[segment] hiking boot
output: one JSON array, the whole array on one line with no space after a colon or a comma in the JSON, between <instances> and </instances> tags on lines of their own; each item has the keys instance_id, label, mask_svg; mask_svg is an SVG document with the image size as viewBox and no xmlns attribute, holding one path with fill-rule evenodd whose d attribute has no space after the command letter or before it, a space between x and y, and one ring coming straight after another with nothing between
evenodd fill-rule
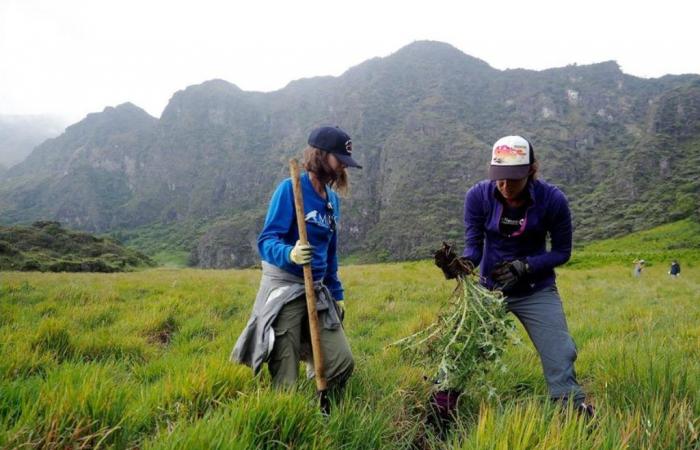
<instances>
[{"instance_id":1,"label":"hiking boot","mask_svg":"<svg viewBox=\"0 0 700 450\"><path fill-rule=\"evenodd\" d=\"M427 424L434 429L439 437L444 437L452 422L457 409L458 399L461 392L457 390L439 390L432 393L429 400L428 409L428 415L426 419Z\"/></svg>"},{"instance_id":2,"label":"hiking boot","mask_svg":"<svg viewBox=\"0 0 700 450\"><path fill-rule=\"evenodd\" d=\"M581 402L576 409L575 409L579 416L584 417L587 419L593 419L595 416L595 409L591 404L583 402Z\"/></svg>"}]
</instances>

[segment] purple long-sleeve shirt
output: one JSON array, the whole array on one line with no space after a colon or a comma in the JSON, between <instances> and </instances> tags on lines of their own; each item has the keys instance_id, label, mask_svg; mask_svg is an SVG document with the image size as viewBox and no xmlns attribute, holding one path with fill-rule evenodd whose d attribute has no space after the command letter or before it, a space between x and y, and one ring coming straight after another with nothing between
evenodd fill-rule
<instances>
[{"instance_id":1,"label":"purple long-sleeve shirt","mask_svg":"<svg viewBox=\"0 0 700 450\"><path fill-rule=\"evenodd\" d=\"M525 259L529 267L529 273L526 280L505 293L510 296L526 295L555 284L554 268L569 260L572 248L572 227L570 211L566 197L558 188L543 181L535 180L528 183L527 188L531 201L526 213L525 228L521 234L508 236L501 233L499 225L504 206L499 197L495 181L486 180L476 184L466 193L464 214L465 232L465 247L464 254L475 266L480 265L481 283L491 289L495 286L490 273L499 262ZM546 240L547 234L551 235L551 248L547 251Z\"/></svg>"}]
</instances>

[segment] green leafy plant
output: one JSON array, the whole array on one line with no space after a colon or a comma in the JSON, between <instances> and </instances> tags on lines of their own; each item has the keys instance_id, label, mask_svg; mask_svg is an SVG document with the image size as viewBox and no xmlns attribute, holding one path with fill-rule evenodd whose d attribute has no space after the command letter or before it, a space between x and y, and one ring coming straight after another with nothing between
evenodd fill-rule
<instances>
[{"instance_id":1,"label":"green leafy plant","mask_svg":"<svg viewBox=\"0 0 700 450\"><path fill-rule=\"evenodd\" d=\"M392 344L400 347L407 355L428 368L436 368L436 385L438 389L485 390L488 396L494 396L497 391L488 383L487 376L492 370L507 370L501 358L507 345L518 341L513 320L507 313L503 297L500 292L489 290L480 285L476 275L458 276L457 285L447 305L439 315L436 321L427 327Z\"/></svg>"}]
</instances>

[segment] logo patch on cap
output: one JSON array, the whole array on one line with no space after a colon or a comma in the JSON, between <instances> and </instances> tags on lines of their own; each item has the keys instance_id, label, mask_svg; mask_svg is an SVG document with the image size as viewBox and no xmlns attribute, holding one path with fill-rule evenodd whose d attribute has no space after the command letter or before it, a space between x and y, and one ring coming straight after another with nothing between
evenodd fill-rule
<instances>
[{"instance_id":1,"label":"logo patch on cap","mask_svg":"<svg viewBox=\"0 0 700 450\"><path fill-rule=\"evenodd\" d=\"M347 140L345 143L345 147L346 151L350 154L352 153L352 142L351 140Z\"/></svg>"},{"instance_id":2,"label":"logo patch on cap","mask_svg":"<svg viewBox=\"0 0 700 450\"><path fill-rule=\"evenodd\" d=\"M491 165L504 166L515 166L528 165L530 162L530 147L527 141L523 138L519 136L508 136L498 140L493 147Z\"/></svg>"},{"instance_id":3,"label":"logo patch on cap","mask_svg":"<svg viewBox=\"0 0 700 450\"><path fill-rule=\"evenodd\" d=\"M495 164L515 165L524 164L528 164L528 156L527 147L523 146L515 146L501 145L493 149L493 156L492 163Z\"/></svg>"}]
</instances>

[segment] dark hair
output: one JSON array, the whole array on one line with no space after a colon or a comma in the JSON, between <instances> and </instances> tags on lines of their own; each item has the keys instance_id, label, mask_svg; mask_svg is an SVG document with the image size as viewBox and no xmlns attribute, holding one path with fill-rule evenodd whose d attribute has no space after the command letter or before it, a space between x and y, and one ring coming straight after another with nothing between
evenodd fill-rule
<instances>
[{"instance_id":1,"label":"dark hair","mask_svg":"<svg viewBox=\"0 0 700 450\"><path fill-rule=\"evenodd\" d=\"M539 164L538 160L535 160L535 161L531 163L530 168L531 173L528 176L528 181L533 181L537 179L537 174L539 170Z\"/></svg>"},{"instance_id":2,"label":"dark hair","mask_svg":"<svg viewBox=\"0 0 700 450\"><path fill-rule=\"evenodd\" d=\"M314 147L308 146L303 153L303 166L306 171L313 173L318 180L324 185L330 185L336 191L344 197L349 191L349 176L346 168L339 172L332 169L328 161L329 153Z\"/></svg>"},{"instance_id":3,"label":"dark hair","mask_svg":"<svg viewBox=\"0 0 700 450\"><path fill-rule=\"evenodd\" d=\"M528 143L530 147L530 169L531 173L528 176L528 181L533 181L537 179L537 175L539 168L539 163L535 156L534 147L529 139L525 139Z\"/></svg>"}]
</instances>

